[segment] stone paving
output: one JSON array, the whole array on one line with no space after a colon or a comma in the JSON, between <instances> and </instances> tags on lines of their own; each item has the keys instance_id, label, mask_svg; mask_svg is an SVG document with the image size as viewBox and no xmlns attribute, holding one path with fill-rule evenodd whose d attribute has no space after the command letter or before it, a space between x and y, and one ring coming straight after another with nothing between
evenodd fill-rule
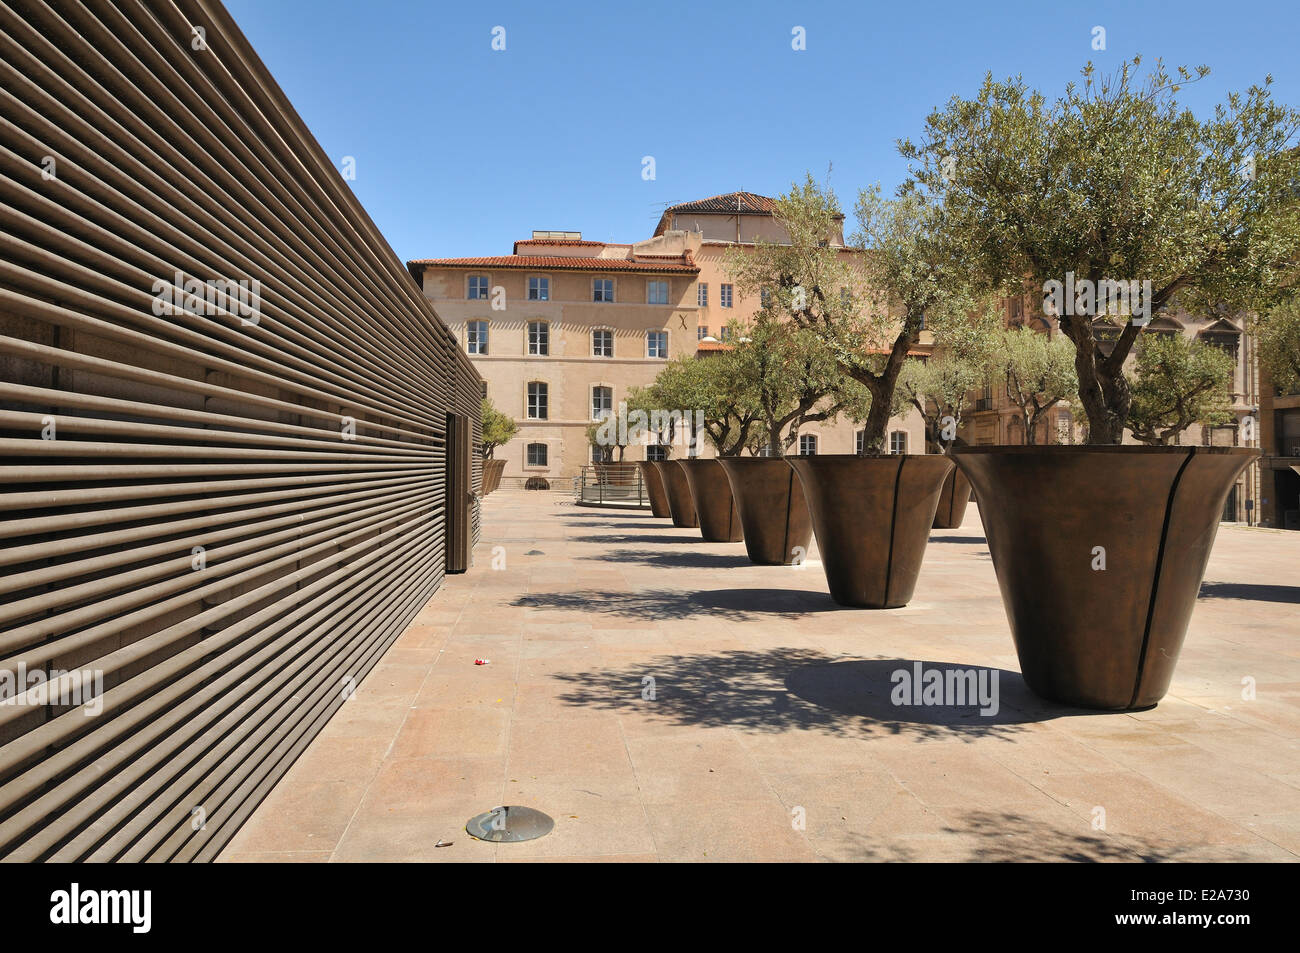
<instances>
[{"instance_id":1,"label":"stone paving","mask_svg":"<svg viewBox=\"0 0 1300 953\"><path fill-rule=\"evenodd\" d=\"M1300 844L1300 533L1222 526L1171 692L1156 709L1132 714L1099 714L1049 705L1026 692L974 504L960 530L934 531L912 605L890 611L846 610L830 602L815 548L805 568L751 566L741 544L710 544L647 513L584 509L545 493L502 490L488 497L475 568L445 585L229 844L223 861L687 861L1296 860ZM1000 712L891 704L891 672L930 666L999 669ZM555 817L555 831L533 842L497 845L474 840L463 830L467 818L503 803L533 806ZM1256 698L1246 701L1243 679L1253 680Z\"/></svg>"}]
</instances>

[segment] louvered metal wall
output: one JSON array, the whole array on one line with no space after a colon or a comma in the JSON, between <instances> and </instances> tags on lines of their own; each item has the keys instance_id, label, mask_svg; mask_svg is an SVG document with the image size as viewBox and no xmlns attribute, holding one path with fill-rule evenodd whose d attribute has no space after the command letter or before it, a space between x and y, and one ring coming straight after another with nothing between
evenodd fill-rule
<instances>
[{"instance_id":1,"label":"louvered metal wall","mask_svg":"<svg viewBox=\"0 0 1300 953\"><path fill-rule=\"evenodd\" d=\"M102 672L102 713L35 693L0 707L0 857L12 860L210 860L338 707L438 587L443 577L446 413L465 413L478 447L479 377L219 3L201 0L0 3L0 485L0 678L41 670ZM251 316L218 294L214 315L158 307L155 281L178 273L204 282L258 280L261 300Z\"/></svg>"}]
</instances>

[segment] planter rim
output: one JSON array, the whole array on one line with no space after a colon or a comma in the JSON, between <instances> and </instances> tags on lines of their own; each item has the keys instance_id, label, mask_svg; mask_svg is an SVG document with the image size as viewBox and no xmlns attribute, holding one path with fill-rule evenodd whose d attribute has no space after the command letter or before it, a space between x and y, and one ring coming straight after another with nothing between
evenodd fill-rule
<instances>
[{"instance_id":1,"label":"planter rim","mask_svg":"<svg viewBox=\"0 0 1300 953\"><path fill-rule=\"evenodd\" d=\"M1141 455L1164 454L1198 454L1258 456L1262 453L1261 448L1243 447L1195 446L1100 445L982 445L950 448L948 454L956 456L983 454L1030 455L1044 455L1067 456L1075 454L1102 453L1112 453Z\"/></svg>"}]
</instances>

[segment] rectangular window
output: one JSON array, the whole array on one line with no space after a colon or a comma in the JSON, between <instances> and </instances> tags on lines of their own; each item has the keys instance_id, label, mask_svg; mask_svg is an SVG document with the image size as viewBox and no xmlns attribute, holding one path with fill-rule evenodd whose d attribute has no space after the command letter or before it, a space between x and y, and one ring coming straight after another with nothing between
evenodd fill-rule
<instances>
[{"instance_id":1,"label":"rectangular window","mask_svg":"<svg viewBox=\"0 0 1300 953\"><path fill-rule=\"evenodd\" d=\"M470 275L468 281L468 299L473 300L486 300L489 296L489 281L488 276L476 275Z\"/></svg>"},{"instance_id":2,"label":"rectangular window","mask_svg":"<svg viewBox=\"0 0 1300 953\"><path fill-rule=\"evenodd\" d=\"M488 322L480 320L467 321L466 339L467 353L472 354L484 355L488 354Z\"/></svg>"},{"instance_id":3,"label":"rectangular window","mask_svg":"<svg viewBox=\"0 0 1300 953\"><path fill-rule=\"evenodd\" d=\"M697 286L697 305L700 307L708 307L708 283L700 282Z\"/></svg>"},{"instance_id":4,"label":"rectangular window","mask_svg":"<svg viewBox=\"0 0 1300 953\"><path fill-rule=\"evenodd\" d=\"M724 308L731 308L733 305L733 285L729 284L720 284L720 305Z\"/></svg>"},{"instance_id":5,"label":"rectangular window","mask_svg":"<svg viewBox=\"0 0 1300 953\"><path fill-rule=\"evenodd\" d=\"M665 280L651 280L647 282L647 304L667 305L669 298L669 283Z\"/></svg>"},{"instance_id":6,"label":"rectangular window","mask_svg":"<svg viewBox=\"0 0 1300 953\"><path fill-rule=\"evenodd\" d=\"M771 290L765 287L760 290L760 304L762 308L767 308L771 301Z\"/></svg>"},{"instance_id":7,"label":"rectangular window","mask_svg":"<svg viewBox=\"0 0 1300 953\"><path fill-rule=\"evenodd\" d=\"M701 326L697 328L697 340L702 340L708 336L708 327Z\"/></svg>"},{"instance_id":8,"label":"rectangular window","mask_svg":"<svg viewBox=\"0 0 1300 953\"><path fill-rule=\"evenodd\" d=\"M597 329L592 331L592 350L593 356L602 357L613 357L613 332L608 329Z\"/></svg>"},{"instance_id":9,"label":"rectangular window","mask_svg":"<svg viewBox=\"0 0 1300 953\"><path fill-rule=\"evenodd\" d=\"M611 279L593 279L593 296L592 300L595 302L614 302L614 281Z\"/></svg>"},{"instance_id":10,"label":"rectangular window","mask_svg":"<svg viewBox=\"0 0 1300 953\"><path fill-rule=\"evenodd\" d=\"M548 466L548 446L544 443L531 443L527 445L526 452L527 466L532 467L544 467Z\"/></svg>"},{"instance_id":11,"label":"rectangular window","mask_svg":"<svg viewBox=\"0 0 1300 953\"><path fill-rule=\"evenodd\" d=\"M611 387L605 386L594 386L592 390L592 420L603 420L612 413L613 401L613 391Z\"/></svg>"},{"instance_id":12,"label":"rectangular window","mask_svg":"<svg viewBox=\"0 0 1300 953\"><path fill-rule=\"evenodd\" d=\"M528 300L541 301L549 301L549 279L545 277L530 277L528 280Z\"/></svg>"},{"instance_id":13,"label":"rectangular window","mask_svg":"<svg viewBox=\"0 0 1300 953\"><path fill-rule=\"evenodd\" d=\"M665 461L669 459L668 454L669 448L665 446L651 445L646 447L646 459L649 461Z\"/></svg>"},{"instance_id":14,"label":"rectangular window","mask_svg":"<svg viewBox=\"0 0 1300 953\"><path fill-rule=\"evenodd\" d=\"M865 441L865 430L858 430L855 434L855 454L860 455L862 454Z\"/></svg>"},{"instance_id":15,"label":"rectangular window","mask_svg":"<svg viewBox=\"0 0 1300 953\"><path fill-rule=\"evenodd\" d=\"M481 398L486 399L488 395L488 385L485 380L481 382Z\"/></svg>"},{"instance_id":16,"label":"rectangular window","mask_svg":"<svg viewBox=\"0 0 1300 953\"><path fill-rule=\"evenodd\" d=\"M730 327L723 327L720 331L720 340L723 342L729 342L731 335L731 331Z\"/></svg>"},{"instance_id":17,"label":"rectangular window","mask_svg":"<svg viewBox=\"0 0 1300 953\"><path fill-rule=\"evenodd\" d=\"M528 323L528 354L533 355L546 356L549 352L549 324L544 321L534 321Z\"/></svg>"},{"instance_id":18,"label":"rectangular window","mask_svg":"<svg viewBox=\"0 0 1300 953\"><path fill-rule=\"evenodd\" d=\"M548 419L548 384L541 382L529 382L528 387L528 400L527 415L529 419Z\"/></svg>"},{"instance_id":19,"label":"rectangular window","mask_svg":"<svg viewBox=\"0 0 1300 953\"><path fill-rule=\"evenodd\" d=\"M647 356L651 358L662 358L666 359L668 355L668 333L665 331L649 331L647 334Z\"/></svg>"},{"instance_id":20,"label":"rectangular window","mask_svg":"<svg viewBox=\"0 0 1300 953\"><path fill-rule=\"evenodd\" d=\"M906 454L908 451L907 433L904 431L892 431L890 435L890 452L893 454Z\"/></svg>"},{"instance_id":21,"label":"rectangular window","mask_svg":"<svg viewBox=\"0 0 1300 953\"><path fill-rule=\"evenodd\" d=\"M817 455L817 435L801 435L799 438L799 454L803 456Z\"/></svg>"}]
</instances>

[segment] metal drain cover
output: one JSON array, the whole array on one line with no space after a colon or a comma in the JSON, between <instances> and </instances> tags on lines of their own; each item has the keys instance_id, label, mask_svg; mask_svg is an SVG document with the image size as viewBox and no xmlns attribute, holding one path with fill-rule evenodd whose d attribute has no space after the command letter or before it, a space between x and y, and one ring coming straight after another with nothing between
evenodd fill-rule
<instances>
[{"instance_id":1,"label":"metal drain cover","mask_svg":"<svg viewBox=\"0 0 1300 953\"><path fill-rule=\"evenodd\" d=\"M479 840L491 842L522 842L542 837L551 832L555 822L550 816L531 808L520 806L503 806L473 817L466 825L467 833Z\"/></svg>"}]
</instances>

